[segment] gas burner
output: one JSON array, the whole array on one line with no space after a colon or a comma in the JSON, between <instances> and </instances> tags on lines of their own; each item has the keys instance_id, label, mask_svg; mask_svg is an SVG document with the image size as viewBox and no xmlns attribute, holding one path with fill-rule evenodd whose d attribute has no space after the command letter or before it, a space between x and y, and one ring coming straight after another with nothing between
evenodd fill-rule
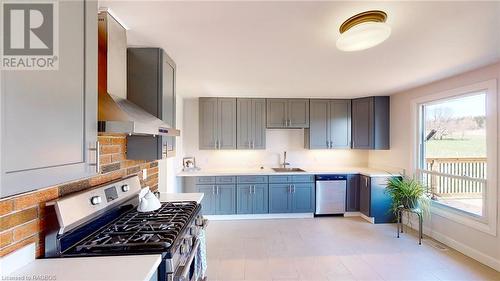
<instances>
[{"instance_id":1,"label":"gas burner","mask_svg":"<svg viewBox=\"0 0 500 281\"><path fill-rule=\"evenodd\" d=\"M193 216L197 210L197 204L194 202L171 202L163 204L157 211L145 213L139 212L132 210L125 214L115 221L69 249L66 254L94 254L109 253L125 251L130 252L153 251L167 251L175 242L177 238L182 232L187 224L191 221Z\"/></svg>"}]
</instances>

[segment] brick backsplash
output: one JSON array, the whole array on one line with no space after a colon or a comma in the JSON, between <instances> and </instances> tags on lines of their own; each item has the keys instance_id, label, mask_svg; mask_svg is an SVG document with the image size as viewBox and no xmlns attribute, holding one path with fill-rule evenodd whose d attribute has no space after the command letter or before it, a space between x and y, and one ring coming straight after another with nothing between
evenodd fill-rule
<instances>
[{"instance_id":1,"label":"brick backsplash","mask_svg":"<svg viewBox=\"0 0 500 281\"><path fill-rule=\"evenodd\" d=\"M65 183L26 193L6 198L0 200L0 257L12 252L28 244L35 242L37 247L36 256L38 257L43 256L44 249L45 204L49 201L114 180L130 175L136 174L139 176L142 186L149 186L153 190L157 190L158 186L158 165L157 161L151 162L126 159L126 137L122 135L117 135L109 136L99 136L101 159L100 157L101 171L99 175L93 177ZM147 169L148 177L146 181L142 179L142 169Z\"/></svg>"}]
</instances>

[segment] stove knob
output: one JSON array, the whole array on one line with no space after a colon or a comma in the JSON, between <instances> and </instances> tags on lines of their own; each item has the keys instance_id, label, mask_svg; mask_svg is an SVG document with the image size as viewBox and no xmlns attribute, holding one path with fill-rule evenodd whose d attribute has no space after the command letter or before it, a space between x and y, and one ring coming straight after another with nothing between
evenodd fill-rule
<instances>
[{"instance_id":1,"label":"stove knob","mask_svg":"<svg viewBox=\"0 0 500 281\"><path fill-rule=\"evenodd\" d=\"M92 205L97 205L101 203L102 202L102 198L99 196L94 196L92 197L91 197L90 201Z\"/></svg>"},{"instance_id":2,"label":"stove knob","mask_svg":"<svg viewBox=\"0 0 500 281\"><path fill-rule=\"evenodd\" d=\"M185 243L185 241L183 241L180 247L180 254L182 255L187 254L188 250L188 246Z\"/></svg>"},{"instance_id":3,"label":"stove knob","mask_svg":"<svg viewBox=\"0 0 500 281\"><path fill-rule=\"evenodd\" d=\"M128 192L130 189L129 185L127 184L123 184L121 188L123 192Z\"/></svg>"},{"instance_id":4,"label":"stove knob","mask_svg":"<svg viewBox=\"0 0 500 281\"><path fill-rule=\"evenodd\" d=\"M197 235L196 230L198 229L194 226L191 226L189 230L189 234L192 236L193 236Z\"/></svg>"}]
</instances>

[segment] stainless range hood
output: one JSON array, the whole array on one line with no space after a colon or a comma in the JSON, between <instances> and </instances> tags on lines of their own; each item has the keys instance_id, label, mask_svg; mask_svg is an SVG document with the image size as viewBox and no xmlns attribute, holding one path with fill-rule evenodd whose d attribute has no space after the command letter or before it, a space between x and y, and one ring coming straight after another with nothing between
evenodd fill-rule
<instances>
[{"instance_id":1,"label":"stainless range hood","mask_svg":"<svg viewBox=\"0 0 500 281\"><path fill-rule=\"evenodd\" d=\"M180 131L172 127L160 119L149 113L130 101L126 99L127 83L127 48L126 31L120 23L106 10L100 10L98 17L98 27L99 31L98 50L99 48L98 87L99 96L98 103L98 131L102 133L138 135L147 135L180 136Z\"/></svg>"},{"instance_id":2,"label":"stainless range hood","mask_svg":"<svg viewBox=\"0 0 500 281\"><path fill-rule=\"evenodd\" d=\"M150 114L138 106L124 98L110 95L106 93L99 93L99 98L98 131L106 133L125 133L131 135L152 135L175 136L179 136L180 132L161 120Z\"/></svg>"}]
</instances>

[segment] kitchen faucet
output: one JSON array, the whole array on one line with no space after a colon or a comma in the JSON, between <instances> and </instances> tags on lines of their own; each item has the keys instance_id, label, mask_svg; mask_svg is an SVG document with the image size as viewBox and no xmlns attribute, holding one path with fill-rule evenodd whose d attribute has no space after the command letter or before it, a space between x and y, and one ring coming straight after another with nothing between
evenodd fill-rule
<instances>
[{"instance_id":1,"label":"kitchen faucet","mask_svg":"<svg viewBox=\"0 0 500 281\"><path fill-rule=\"evenodd\" d=\"M290 163L286 162L287 153L288 152L284 151L283 163L280 164L284 167L282 168L287 168L285 167L290 165Z\"/></svg>"}]
</instances>

